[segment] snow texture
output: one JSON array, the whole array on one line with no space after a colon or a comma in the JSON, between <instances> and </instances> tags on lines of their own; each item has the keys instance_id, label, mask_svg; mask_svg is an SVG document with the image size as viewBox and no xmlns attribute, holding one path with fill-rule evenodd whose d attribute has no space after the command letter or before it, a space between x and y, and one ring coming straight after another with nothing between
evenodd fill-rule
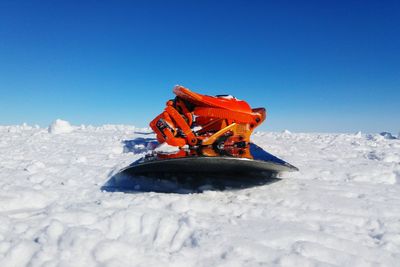
<instances>
[{"instance_id":1,"label":"snow texture","mask_svg":"<svg viewBox=\"0 0 400 267\"><path fill-rule=\"evenodd\" d=\"M132 126L116 125L70 127L68 123L57 121L48 130L26 125L0 127L0 267L35 266L254 266L400 266L400 140L385 137L379 134L329 134L273 133L257 132L252 140L263 148L300 168L298 173L283 173L279 181L261 186L238 190L208 190L202 193L187 194L143 192L126 193L101 191L102 187L112 175L146 153L148 141L155 137L146 129L136 129ZM143 143L133 143L134 138Z\"/></svg>"}]
</instances>

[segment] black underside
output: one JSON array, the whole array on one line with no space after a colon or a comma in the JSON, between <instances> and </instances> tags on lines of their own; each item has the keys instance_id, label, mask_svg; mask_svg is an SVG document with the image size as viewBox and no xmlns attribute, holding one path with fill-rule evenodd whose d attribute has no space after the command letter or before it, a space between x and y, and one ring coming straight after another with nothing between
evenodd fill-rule
<instances>
[{"instance_id":1,"label":"black underside","mask_svg":"<svg viewBox=\"0 0 400 267\"><path fill-rule=\"evenodd\" d=\"M297 171L297 168L282 160L270 154L254 144L251 144L250 151L253 159L239 158L224 156L213 157L199 156L195 156L165 159L158 159L155 154L148 155L136 161L115 175L104 185L102 189L108 191L146 191L169 192L181 193L202 191L205 189L212 189L223 190L228 188L233 189L241 189L260 185L277 181L276 176L279 172L288 171Z\"/></svg>"},{"instance_id":2,"label":"black underside","mask_svg":"<svg viewBox=\"0 0 400 267\"><path fill-rule=\"evenodd\" d=\"M256 172L272 172L293 171L297 171L297 168L282 160L265 151L261 148L254 144L250 144L250 152L253 158L253 159L242 158L227 156L219 156L215 157L203 156L193 156L177 158L163 159L157 159L156 154L147 157L143 157L126 168L125 171L126 171L132 174L141 174L162 172L163 173L167 172L192 173L217 173L230 174Z\"/></svg>"}]
</instances>

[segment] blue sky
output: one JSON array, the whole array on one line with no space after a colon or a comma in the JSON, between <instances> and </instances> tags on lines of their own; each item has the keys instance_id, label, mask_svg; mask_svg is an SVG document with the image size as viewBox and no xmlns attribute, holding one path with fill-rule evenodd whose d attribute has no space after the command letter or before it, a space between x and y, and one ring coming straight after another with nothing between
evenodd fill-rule
<instances>
[{"instance_id":1,"label":"blue sky","mask_svg":"<svg viewBox=\"0 0 400 267\"><path fill-rule=\"evenodd\" d=\"M163 109L167 99L172 98L172 87L178 83L203 94L231 94L248 101L253 107L264 106L268 111L268 118L260 128L264 130L279 131L356 132L400 131L400 1L22 1L2 0L0 4L0 124L19 124L25 122L45 126L58 117L76 124L124 123L144 126Z\"/></svg>"}]
</instances>

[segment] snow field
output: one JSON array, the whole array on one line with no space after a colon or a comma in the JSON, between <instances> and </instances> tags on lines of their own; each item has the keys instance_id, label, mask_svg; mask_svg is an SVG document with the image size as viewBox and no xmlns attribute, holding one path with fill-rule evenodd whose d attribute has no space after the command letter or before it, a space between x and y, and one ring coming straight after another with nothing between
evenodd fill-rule
<instances>
[{"instance_id":1,"label":"snow field","mask_svg":"<svg viewBox=\"0 0 400 267\"><path fill-rule=\"evenodd\" d=\"M300 169L298 173L283 173L280 181L262 186L234 191L209 191L193 194L171 194L148 192L127 193L117 192L106 192L99 190L114 173L140 157L147 149L143 146L135 147L136 154L124 148L124 140L154 137L143 129L120 125L66 127L64 123L55 123L56 128L68 130L55 131L26 125L16 126L0 126L0 266L237 266L399 266L400 258L400 139L388 139L381 135L349 134L328 134L270 133L258 132L253 137L254 142L268 151L288 161Z\"/></svg>"}]
</instances>

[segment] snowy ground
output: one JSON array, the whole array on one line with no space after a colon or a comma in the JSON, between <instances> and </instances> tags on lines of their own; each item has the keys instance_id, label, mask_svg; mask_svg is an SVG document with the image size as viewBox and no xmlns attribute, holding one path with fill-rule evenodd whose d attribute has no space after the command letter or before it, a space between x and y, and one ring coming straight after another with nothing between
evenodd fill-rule
<instances>
[{"instance_id":1,"label":"snowy ground","mask_svg":"<svg viewBox=\"0 0 400 267\"><path fill-rule=\"evenodd\" d=\"M100 189L113 173L141 156L124 150L124 140L148 136L131 126L71 127L57 123L51 127L51 133L46 129L27 126L0 126L0 266L186 266L400 266L400 139L387 139L380 135L348 134L326 134L256 133L253 138L254 142L270 152L288 161L300 169L298 173L282 174L280 182L237 191L210 191L192 194L172 194L148 192L128 193L100 191Z\"/></svg>"}]
</instances>

